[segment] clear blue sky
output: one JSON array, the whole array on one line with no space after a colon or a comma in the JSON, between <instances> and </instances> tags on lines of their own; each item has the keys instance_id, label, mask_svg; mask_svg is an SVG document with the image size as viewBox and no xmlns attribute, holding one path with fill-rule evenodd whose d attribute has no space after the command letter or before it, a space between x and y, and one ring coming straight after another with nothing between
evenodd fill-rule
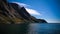
<instances>
[{"instance_id":1,"label":"clear blue sky","mask_svg":"<svg viewBox=\"0 0 60 34\"><path fill-rule=\"evenodd\" d=\"M60 1L60 0L9 0L9 2L14 2L12 1L23 3L30 5L32 7L28 7L36 10L38 11L38 12L42 14L42 16L35 16L36 18L40 18L44 19L48 21L49 20L54 20L52 21L57 20L59 21L60 19L60 3L59 5Z\"/></svg>"}]
</instances>

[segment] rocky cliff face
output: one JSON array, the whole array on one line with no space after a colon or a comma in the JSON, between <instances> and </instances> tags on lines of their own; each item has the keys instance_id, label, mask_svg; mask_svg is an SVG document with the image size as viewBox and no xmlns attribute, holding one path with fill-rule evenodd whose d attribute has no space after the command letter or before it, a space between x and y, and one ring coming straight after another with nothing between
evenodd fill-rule
<instances>
[{"instance_id":1,"label":"rocky cliff face","mask_svg":"<svg viewBox=\"0 0 60 34\"><path fill-rule=\"evenodd\" d=\"M2 3L4 4L0 5L0 23L6 23L10 24L13 23L14 25L14 23L18 24L23 23L37 23L35 22L42 23L48 23L46 21L42 19L38 19L33 16L32 16L28 13L24 7L21 7L14 3L10 3L8 4Z\"/></svg>"},{"instance_id":2,"label":"rocky cliff face","mask_svg":"<svg viewBox=\"0 0 60 34\"><path fill-rule=\"evenodd\" d=\"M28 13L24 7L17 8L19 9L16 8L17 6L15 4L15 7L14 6L15 3L10 4L13 5L14 8L16 9L17 9L17 10L18 12L24 19L29 20L29 22L36 23L48 23L43 19L38 19L33 16L32 16Z\"/></svg>"}]
</instances>

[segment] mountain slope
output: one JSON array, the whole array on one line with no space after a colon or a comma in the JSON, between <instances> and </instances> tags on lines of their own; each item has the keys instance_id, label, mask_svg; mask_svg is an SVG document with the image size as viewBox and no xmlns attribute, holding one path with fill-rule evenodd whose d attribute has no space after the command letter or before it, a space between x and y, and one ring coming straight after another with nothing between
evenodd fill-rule
<instances>
[{"instance_id":1,"label":"mountain slope","mask_svg":"<svg viewBox=\"0 0 60 34\"><path fill-rule=\"evenodd\" d=\"M43 23L48 23L43 19L38 19L32 16L28 13L24 7L20 7L19 5L20 8L18 12L23 18L30 21L31 23L31 21L33 22L37 22L40 23L38 22ZM16 3L11 3L14 4ZM16 10L16 7L15 8ZM18 10L18 9L17 8L17 10Z\"/></svg>"},{"instance_id":2,"label":"mountain slope","mask_svg":"<svg viewBox=\"0 0 60 34\"><path fill-rule=\"evenodd\" d=\"M0 5L1 9L0 7L0 23L10 24L14 24L27 23L37 23L35 22L42 23L40 22L45 23L43 22L48 23L44 20L40 19L38 19L32 16L28 13L24 7L20 7L20 6L14 3L9 3L7 4L3 3L3 5Z\"/></svg>"}]
</instances>

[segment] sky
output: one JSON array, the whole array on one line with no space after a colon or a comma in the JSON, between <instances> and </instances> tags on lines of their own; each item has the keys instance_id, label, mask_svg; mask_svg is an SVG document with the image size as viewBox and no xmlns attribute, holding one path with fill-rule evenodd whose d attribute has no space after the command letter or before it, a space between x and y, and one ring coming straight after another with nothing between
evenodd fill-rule
<instances>
[{"instance_id":1,"label":"sky","mask_svg":"<svg viewBox=\"0 0 60 34\"><path fill-rule=\"evenodd\" d=\"M60 23L60 3L59 5L60 1L60 0L7 0L10 2L16 3L20 5L25 7L25 8L28 12L29 13L33 16L39 19L45 19L47 22L52 23Z\"/></svg>"}]
</instances>

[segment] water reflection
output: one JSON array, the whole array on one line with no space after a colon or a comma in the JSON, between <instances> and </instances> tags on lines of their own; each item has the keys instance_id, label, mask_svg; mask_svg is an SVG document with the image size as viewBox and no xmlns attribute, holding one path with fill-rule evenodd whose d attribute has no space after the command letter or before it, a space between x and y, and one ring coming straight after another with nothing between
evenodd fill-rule
<instances>
[{"instance_id":1,"label":"water reflection","mask_svg":"<svg viewBox=\"0 0 60 34\"><path fill-rule=\"evenodd\" d=\"M30 30L29 34L60 34L60 24L56 23L55 24L51 23L47 24L49 23L45 24L41 24L37 23L34 23L30 24Z\"/></svg>"},{"instance_id":2,"label":"water reflection","mask_svg":"<svg viewBox=\"0 0 60 34\"><path fill-rule=\"evenodd\" d=\"M0 34L2 33L3 34L27 34L25 33L32 34L60 34L60 24L58 23L55 24L51 23L31 23L28 27L28 24L9 24L11 25L8 24L4 25L0 24L0 31L1 33Z\"/></svg>"}]
</instances>

